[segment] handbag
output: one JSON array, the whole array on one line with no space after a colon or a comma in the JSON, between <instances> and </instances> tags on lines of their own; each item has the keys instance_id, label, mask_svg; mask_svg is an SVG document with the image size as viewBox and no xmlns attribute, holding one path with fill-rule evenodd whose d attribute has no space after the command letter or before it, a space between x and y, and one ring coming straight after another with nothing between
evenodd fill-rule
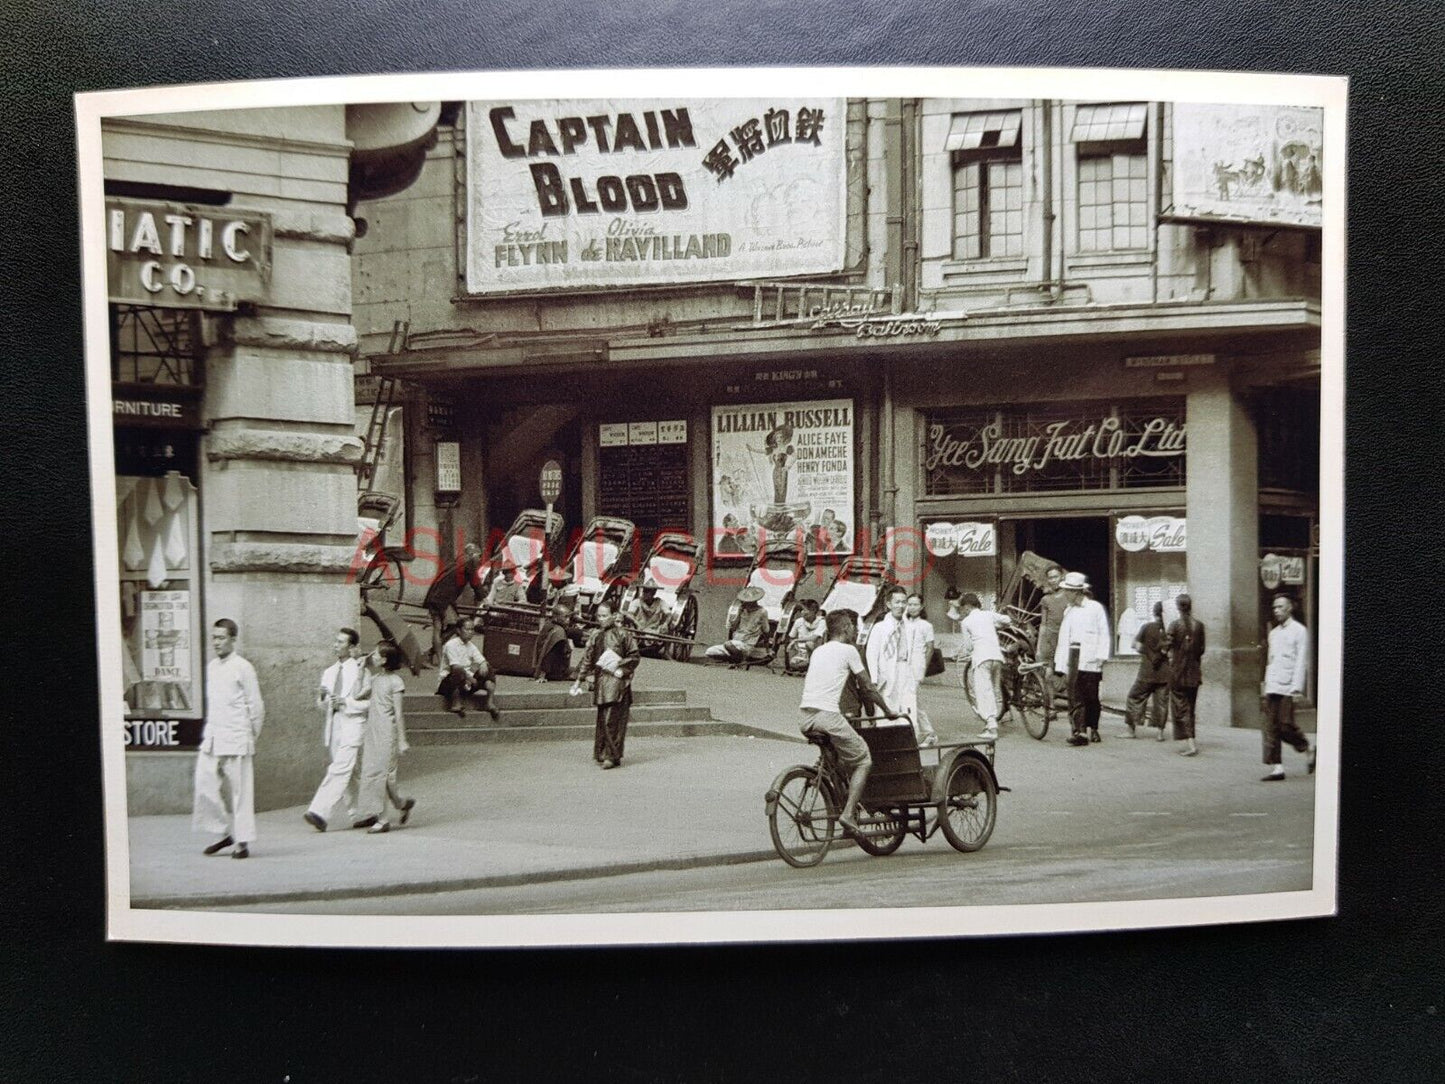
<instances>
[{"instance_id":1,"label":"handbag","mask_svg":"<svg viewBox=\"0 0 1445 1084\"><path fill-rule=\"evenodd\" d=\"M935 676L944 673L946 667L944 655L941 649L935 645L930 651L925 670L925 677Z\"/></svg>"}]
</instances>

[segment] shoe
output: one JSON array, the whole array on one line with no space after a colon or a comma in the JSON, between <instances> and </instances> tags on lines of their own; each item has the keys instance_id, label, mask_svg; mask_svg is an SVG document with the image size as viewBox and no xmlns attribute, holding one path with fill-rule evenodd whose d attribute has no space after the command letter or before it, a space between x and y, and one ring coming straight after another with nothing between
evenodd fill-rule
<instances>
[{"instance_id":1,"label":"shoe","mask_svg":"<svg viewBox=\"0 0 1445 1084\"><path fill-rule=\"evenodd\" d=\"M416 798L406 798L400 806L400 814L399 823L403 826L407 824L412 811L416 805Z\"/></svg>"},{"instance_id":2,"label":"shoe","mask_svg":"<svg viewBox=\"0 0 1445 1084\"><path fill-rule=\"evenodd\" d=\"M1158 733L1156 741L1160 742L1164 742L1166 740L1165 736L1164 727L1158 728Z\"/></svg>"},{"instance_id":3,"label":"shoe","mask_svg":"<svg viewBox=\"0 0 1445 1084\"><path fill-rule=\"evenodd\" d=\"M232 846L234 841L232 837L228 835L222 839L204 848L203 853L208 856L214 855L227 847Z\"/></svg>"},{"instance_id":4,"label":"shoe","mask_svg":"<svg viewBox=\"0 0 1445 1084\"><path fill-rule=\"evenodd\" d=\"M982 740L995 741L998 739L998 732L996 728L987 728L979 734L978 738Z\"/></svg>"},{"instance_id":5,"label":"shoe","mask_svg":"<svg viewBox=\"0 0 1445 1084\"><path fill-rule=\"evenodd\" d=\"M370 815L354 821L351 828L356 829L369 828L378 823L379 818L374 815Z\"/></svg>"},{"instance_id":6,"label":"shoe","mask_svg":"<svg viewBox=\"0 0 1445 1084\"><path fill-rule=\"evenodd\" d=\"M501 715L500 709L494 706L489 704L486 709L494 722L499 722Z\"/></svg>"},{"instance_id":7,"label":"shoe","mask_svg":"<svg viewBox=\"0 0 1445 1084\"><path fill-rule=\"evenodd\" d=\"M1092 743L1101 743L1102 739L1097 729L1091 729L1089 733L1089 741Z\"/></svg>"},{"instance_id":8,"label":"shoe","mask_svg":"<svg viewBox=\"0 0 1445 1084\"><path fill-rule=\"evenodd\" d=\"M936 746L938 743L938 738L936 734L928 734L920 742L920 747L927 747Z\"/></svg>"},{"instance_id":9,"label":"shoe","mask_svg":"<svg viewBox=\"0 0 1445 1084\"><path fill-rule=\"evenodd\" d=\"M304 820L318 831L323 833L327 831L327 821L319 815L309 810L303 816Z\"/></svg>"},{"instance_id":10,"label":"shoe","mask_svg":"<svg viewBox=\"0 0 1445 1084\"><path fill-rule=\"evenodd\" d=\"M609 770L618 767L618 763L616 760L609 758L604 758L601 763L602 770Z\"/></svg>"},{"instance_id":11,"label":"shoe","mask_svg":"<svg viewBox=\"0 0 1445 1084\"><path fill-rule=\"evenodd\" d=\"M367 829L368 834L381 834L389 832L391 828L390 824L385 820L378 820Z\"/></svg>"},{"instance_id":12,"label":"shoe","mask_svg":"<svg viewBox=\"0 0 1445 1084\"><path fill-rule=\"evenodd\" d=\"M1271 773L1261 777L1261 781L1265 782L1280 781L1284 781L1286 777L1283 773Z\"/></svg>"},{"instance_id":13,"label":"shoe","mask_svg":"<svg viewBox=\"0 0 1445 1084\"><path fill-rule=\"evenodd\" d=\"M1317 749L1312 746L1309 751L1307 767L1307 773L1311 775L1315 773L1316 765Z\"/></svg>"},{"instance_id":14,"label":"shoe","mask_svg":"<svg viewBox=\"0 0 1445 1084\"><path fill-rule=\"evenodd\" d=\"M1130 723L1126 723L1127 733L1123 735L1133 740L1137 735L1137 728L1135 724Z\"/></svg>"},{"instance_id":15,"label":"shoe","mask_svg":"<svg viewBox=\"0 0 1445 1084\"><path fill-rule=\"evenodd\" d=\"M1178 754L1185 757L1192 757L1198 755L1198 749L1185 749Z\"/></svg>"},{"instance_id":16,"label":"shoe","mask_svg":"<svg viewBox=\"0 0 1445 1084\"><path fill-rule=\"evenodd\" d=\"M230 855L234 859L245 859L249 857L249 853L248 844L243 842L236 846Z\"/></svg>"},{"instance_id":17,"label":"shoe","mask_svg":"<svg viewBox=\"0 0 1445 1084\"><path fill-rule=\"evenodd\" d=\"M1073 733L1067 740L1070 745L1078 747L1089 745L1089 740L1083 733Z\"/></svg>"}]
</instances>

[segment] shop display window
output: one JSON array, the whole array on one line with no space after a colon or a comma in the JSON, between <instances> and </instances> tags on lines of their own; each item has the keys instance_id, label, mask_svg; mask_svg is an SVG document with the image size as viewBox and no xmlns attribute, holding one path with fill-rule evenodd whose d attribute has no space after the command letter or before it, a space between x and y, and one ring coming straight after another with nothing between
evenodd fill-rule
<instances>
[{"instance_id":1,"label":"shop display window","mask_svg":"<svg viewBox=\"0 0 1445 1084\"><path fill-rule=\"evenodd\" d=\"M1187 593L1187 554L1182 547L1184 539L1183 519L1169 514L1115 517L1114 587L1109 614L1114 627L1114 654L1126 656L1135 655L1133 642L1138 629L1152 619L1152 607L1155 602L1163 602L1165 627L1178 616L1175 600L1179 594Z\"/></svg>"},{"instance_id":2,"label":"shop display window","mask_svg":"<svg viewBox=\"0 0 1445 1084\"><path fill-rule=\"evenodd\" d=\"M117 475L123 679L127 718L166 719L199 719L202 714L202 678L207 654L200 638L197 491L189 479L176 470L157 476Z\"/></svg>"}]
</instances>

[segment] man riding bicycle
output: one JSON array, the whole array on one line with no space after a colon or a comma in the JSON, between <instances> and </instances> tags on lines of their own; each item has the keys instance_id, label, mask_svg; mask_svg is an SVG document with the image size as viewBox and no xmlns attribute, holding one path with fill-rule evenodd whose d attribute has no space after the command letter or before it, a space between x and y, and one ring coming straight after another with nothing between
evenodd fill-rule
<instances>
[{"instance_id":1,"label":"man riding bicycle","mask_svg":"<svg viewBox=\"0 0 1445 1084\"><path fill-rule=\"evenodd\" d=\"M856 834L858 830L855 813L872 765L868 745L849 723L842 712L841 698L851 676L856 680L861 700L876 707L889 719L897 719L900 715L889 707L870 678L856 646L858 620L853 610L841 609L827 615L827 641L813 652L808 665L800 706L803 716L800 728L804 734L826 735L843 769L848 772L848 793L838 820L844 829Z\"/></svg>"}]
</instances>

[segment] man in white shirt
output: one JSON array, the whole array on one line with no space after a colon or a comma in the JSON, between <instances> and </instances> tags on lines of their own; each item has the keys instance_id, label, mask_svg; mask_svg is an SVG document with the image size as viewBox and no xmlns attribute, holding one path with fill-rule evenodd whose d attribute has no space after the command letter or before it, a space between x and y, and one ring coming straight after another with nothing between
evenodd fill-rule
<instances>
[{"instance_id":1,"label":"man in white shirt","mask_svg":"<svg viewBox=\"0 0 1445 1084\"><path fill-rule=\"evenodd\" d=\"M249 858L249 843L256 839L253 760L255 744L264 723L265 710L254 667L234 651L238 628L235 622L225 618L216 621L210 633L215 657L206 664L206 716L194 774L193 830L222 837L203 849L209 856L235 844L230 856L236 859Z\"/></svg>"},{"instance_id":2,"label":"man in white shirt","mask_svg":"<svg viewBox=\"0 0 1445 1084\"><path fill-rule=\"evenodd\" d=\"M907 715L920 744L933 744L938 740L931 723L924 727L918 711L918 680L913 672L913 653L916 649L904 612L907 605L907 591L893 585L882 594L888 611L868 631L867 661L868 671L883 697L898 713Z\"/></svg>"},{"instance_id":3,"label":"man in white shirt","mask_svg":"<svg viewBox=\"0 0 1445 1084\"><path fill-rule=\"evenodd\" d=\"M991 740L996 739L1002 695L1002 676L1004 657L997 630L1011 621L1008 617L982 608L977 593L967 592L960 596L958 604L962 617L961 626L967 643L971 643L970 674L977 713L986 725L979 737Z\"/></svg>"},{"instance_id":4,"label":"man in white shirt","mask_svg":"<svg viewBox=\"0 0 1445 1084\"><path fill-rule=\"evenodd\" d=\"M843 768L849 772L848 794L838 820L845 830L857 834L855 812L872 765L869 748L842 713L841 699L850 675L856 678L865 706L870 703L890 719L898 718L871 680L856 647L858 616L853 610L841 609L829 614L826 619L828 640L811 654L799 708L804 716L799 729L805 734L816 733L826 734Z\"/></svg>"},{"instance_id":5,"label":"man in white shirt","mask_svg":"<svg viewBox=\"0 0 1445 1084\"><path fill-rule=\"evenodd\" d=\"M438 693L446 702L446 709L464 717L466 713L466 696L480 691L485 697L486 709L495 722L500 718L500 713L494 702L495 681L480 649L472 640L475 630L475 622L470 618L462 618L457 624L455 633L443 646Z\"/></svg>"},{"instance_id":6,"label":"man in white shirt","mask_svg":"<svg viewBox=\"0 0 1445 1084\"><path fill-rule=\"evenodd\" d=\"M1285 777L1281 755L1282 739L1299 752L1308 754L1307 772L1314 773L1317 752L1295 722L1295 702L1305 691L1309 650L1308 633L1304 626L1293 620L1293 601L1286 595L1279 595L1272 602L1272 613L1277 625L1269 631L1265 679L1266 709L1263 732L1263 762L1270 770L1261 781L1282 781Z\"/></svg>"},{"instance_id":7,"label":"man in white shirt","mask_svg":"<svg viewBox=\"0 0 1445 1084\"><path fill-rule=\"evenodd\" d=\"M323 743L328 750L329 760L327 770L303 818L318 831L325 832L335 806L344 796L352 827L368 827L356 816L357 772L369 706L363 660L355 657L359 636L356 630L342 626L334 638L335 661L321 674L316 703L324 713Z\"/></svg>"},{"instance_id":8,"label":"man in white shirt","mask_svg":"<svg viewBox=\"0 0 1445 1084\"><path fill-rule=\"evenodd\" d=\"M1101 707L1099 693L1103 666L1110 654L1111 632L1108 617L1103 605L1088 596L1089 583L1081 572L1070 572L1060 581L1059 588L1069 603L1061 622L1054 659L1054 670L1069 675L1073 682L1073 702L1071 745L1080 746L1101 741L1098 729ZM1070 648L1077 645L1079 649L1077 674L1069 673Z\"/></svg>"},{"instance_id":9,"label":"man in white shirt","mask_svg":"<svg viewBox=\"0 0 1445 1084\"><path fill-rule=\"evenodd\" d=\"M817 600L810 598L802 602L798 613L788 631L784 657L786 670L791 673L805 671L811 655L826 639L826 622L820 612Z\"/></svg>"}]
</instances>

